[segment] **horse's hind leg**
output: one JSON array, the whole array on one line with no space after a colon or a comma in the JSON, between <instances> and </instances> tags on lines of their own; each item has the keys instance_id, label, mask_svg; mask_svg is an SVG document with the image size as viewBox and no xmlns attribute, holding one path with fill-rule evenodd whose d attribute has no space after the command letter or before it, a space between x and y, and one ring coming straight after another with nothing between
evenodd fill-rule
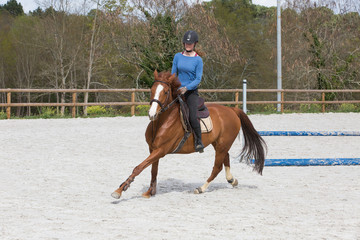
<instances>
[{"instance_id":1,"label":"horse's hind leg","mask_svg":"<svg viewBox=\"0 0 360 240\"><path fill-rule=\"evenodd\" d=\"M158 170L159 160L152 164L151 175L152 176L151 179L150 186L148 190L142 194L143 197L150 198L150 197L155 195L156 193L157 178Z\"/></svg>"},{"instance_id":2,"label":"horse's hind leg","mask_svg":"<svg viewBox=\"0 0 360 240\"><path fill-rule=\"evenodd\" d=\"M229 153L227 153L225 157L224 163L225 169L226 178L228 182L229 183L234 187L238 185L238 180L234 178L230 171L230 164L229 157Z\"/></svg>"},{"instance_id":3,"label":"horse's hind leg","mask_svg":"<svg viewBox=\"0 0 360 240\"><path fill-rule=\"evenodd\" d=\"M225 158L225 153L217 151L216 152L215 161L213 169L211 174L204 185L194 190L194 193L197 194L205 192L205 191L208 187L210 183L218 174L222 169Z\"/></svg>"}]
</instances>

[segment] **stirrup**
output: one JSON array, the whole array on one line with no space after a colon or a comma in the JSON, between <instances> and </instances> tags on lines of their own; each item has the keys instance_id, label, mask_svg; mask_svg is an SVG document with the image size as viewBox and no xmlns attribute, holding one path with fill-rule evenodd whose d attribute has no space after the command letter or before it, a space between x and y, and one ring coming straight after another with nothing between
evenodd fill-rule
<instances>
[{"instance_id":1,"label":"stirrup","mask_svg":"<svg viewBox=\"0 0 360 240\"><path fill-rule=\"evenodd\" d=\"M198 142L195 147L195 152L203 153L204 151L204 147L202 143L200 142Z\"/></svg>"}]
</instances>

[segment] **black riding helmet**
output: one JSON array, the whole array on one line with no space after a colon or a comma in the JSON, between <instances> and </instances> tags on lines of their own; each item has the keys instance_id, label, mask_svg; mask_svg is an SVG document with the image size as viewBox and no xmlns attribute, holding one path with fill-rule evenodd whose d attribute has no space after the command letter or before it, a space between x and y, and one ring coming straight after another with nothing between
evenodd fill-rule
<instances>
[{"instance_id":1,"label":"black riding helmet","mask_svg":"<svg viewBox=\"0 0 360 240\"><path fill-rule=\"evenodd\" d=\"M194 31L190 30L186 32L183 37L183 43L189 44L196 43L197 43L199 38L198 39L198 34Z\"/></svg>"}]
</instances>

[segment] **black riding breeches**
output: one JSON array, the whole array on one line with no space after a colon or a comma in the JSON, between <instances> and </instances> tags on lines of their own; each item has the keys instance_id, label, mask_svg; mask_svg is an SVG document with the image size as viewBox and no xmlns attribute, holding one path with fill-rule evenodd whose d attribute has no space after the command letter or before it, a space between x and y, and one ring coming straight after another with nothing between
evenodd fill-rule
<instances>
[{"instance_id":1,"label":"black riding breeches","mask_svg":"<svg viewBox=\"0 0 360 240\"><path fill-rule=\"evenodd\" d=\"M198 99L199 97L198 93L198 89L194 89L196 90L189 90L184 94L186 103L187 103L189 110L189 120L192 127L197 137L201 139L201 131L200 124L197 118Z\"/></svg>"}]
</instances>

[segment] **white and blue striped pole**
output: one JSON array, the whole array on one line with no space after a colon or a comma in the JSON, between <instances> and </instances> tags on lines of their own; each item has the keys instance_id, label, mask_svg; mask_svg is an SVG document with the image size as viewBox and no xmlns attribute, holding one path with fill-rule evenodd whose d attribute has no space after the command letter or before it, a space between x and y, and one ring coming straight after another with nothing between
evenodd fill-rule
<instances>
[{"instance_id":1,"label":"white and blue striped pole","mask_svg":"<svg viewBox=\"0 0 360 240\"><path fill-rule=\"evenodd\" d=\"M247 95L247 81L245 78L243 81L243 112L246 113L247 113L247 105L246 101Z\"/></svg>"}]
</instances>

